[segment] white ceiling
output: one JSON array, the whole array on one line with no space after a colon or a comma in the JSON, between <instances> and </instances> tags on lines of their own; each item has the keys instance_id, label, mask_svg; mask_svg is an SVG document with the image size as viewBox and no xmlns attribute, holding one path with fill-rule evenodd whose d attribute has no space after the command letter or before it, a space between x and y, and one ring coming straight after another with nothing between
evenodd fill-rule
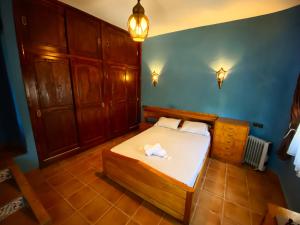
<instances>
[{"instance_id":1,"label":"white ceiling","mask_svg":"<svg viewBox=\"0 0 300 225\"><path fill-rule=\"evenodd\" d=\"M155 36L161 34L197 27L251 17L267 14L289 8L300 4L300 0L140 0L145 9L145 14L150 18L150 25L149 36ZM133 6L136 4L137 0L59 0L61 1L106 21L122 28L127 29L127 20L132 11Z\"/></svg>"}]
</instances>

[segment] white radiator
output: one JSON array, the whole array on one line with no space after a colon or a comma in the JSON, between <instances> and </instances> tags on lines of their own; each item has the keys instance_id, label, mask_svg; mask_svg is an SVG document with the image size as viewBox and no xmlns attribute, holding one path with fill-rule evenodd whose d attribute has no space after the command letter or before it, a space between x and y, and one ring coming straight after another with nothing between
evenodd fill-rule
<instances>
[{"instance_id":1,"label":"white radiator","mask_svg":"<svg viewBox=\"0 0 300 225\"><path fill-rule=\"evenodd\" d=\"M266 167L265 168L265 164L268 158L268 155L267 155L270 143L266 141L256 137L250 135L248 138L245 152L244 161L246 163L252 166L261 171L264 171Z\"/></svg>"}]
</instances>

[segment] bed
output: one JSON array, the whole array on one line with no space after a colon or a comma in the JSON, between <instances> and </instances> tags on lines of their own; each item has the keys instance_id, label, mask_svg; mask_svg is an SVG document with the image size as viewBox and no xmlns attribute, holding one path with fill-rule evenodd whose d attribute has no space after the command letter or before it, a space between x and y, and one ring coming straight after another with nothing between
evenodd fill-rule
<instances>
[{"instance_id":1,"label":"bed","mask_svg":"<svg viewBox=\"0 0 300 225\"><path fill-rule=\"evenodd\" d=\"M103 151L103 173L108 177L122 186L171 215L183 222L184 224L188 224L193 213L196 200L197 200L202 178L207 166L210 146L212 136L203 136L162 127L153 126L134 137L110 149ZM207 122L211 127L211 134L212 134L214 123L218 116L211 114L198 113L186 111L149 106L144 106L144 119L146 122L150 120L155 121L162 116L166 117L179 118L183 120ZM162 144L168 153L168 158L150 157L145 157L142 145L157 142Z\"/></svg>"}]
</instances>

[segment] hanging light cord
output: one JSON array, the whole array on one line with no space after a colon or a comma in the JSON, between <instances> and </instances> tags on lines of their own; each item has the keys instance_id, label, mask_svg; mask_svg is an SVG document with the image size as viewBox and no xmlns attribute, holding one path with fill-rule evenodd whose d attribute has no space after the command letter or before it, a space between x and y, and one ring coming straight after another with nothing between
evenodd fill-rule
<instances>
[{"instance_id":1,"label":"hanging light cord","mask_svg":"<svg viewBox=\"0 0 300 225\"><path fill-rule=\"evenodd\" d=\"M291 132L296 132L296 129L291 128L291 122L289 125L289 130L285 135L283 138L284 139L288 137Z\"/></svg>"}]
</instances>

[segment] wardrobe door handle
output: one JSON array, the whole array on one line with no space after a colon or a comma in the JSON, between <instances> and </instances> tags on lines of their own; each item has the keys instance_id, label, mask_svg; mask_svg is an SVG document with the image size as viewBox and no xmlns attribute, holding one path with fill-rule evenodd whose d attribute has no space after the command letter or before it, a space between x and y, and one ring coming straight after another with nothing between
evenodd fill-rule
<instances>
[{"instance_id":1,"label":"wardrobe door handle","mask_svg":"<svg viewBox=\"0 0 300 225\"><path fill-rule=\"evenodd\" d=\"M25 16L21 16L21 21L23 26L27 26L27 17Z\"/></svg>"},{"instance_id":2,"label":"wardrobe door handle","mask_svg":"<svg viewBox=\"0 0 300 225\"><path fill-rule=\"evenodd\" d=\"M37 117L40 118L42 115L41 110L39 108L36 112Z\"/></svg>"}]
</instances>

